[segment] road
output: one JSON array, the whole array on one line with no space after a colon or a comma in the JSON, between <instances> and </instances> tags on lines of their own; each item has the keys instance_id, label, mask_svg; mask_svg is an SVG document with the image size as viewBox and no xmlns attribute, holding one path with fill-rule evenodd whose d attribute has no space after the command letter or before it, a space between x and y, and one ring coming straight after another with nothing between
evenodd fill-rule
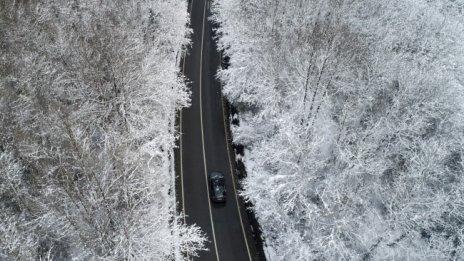
<instances>
[{"instance_id":1,"label":"road","mask_svg":"<svg viewBox=\"0 0 464 261\"><path fill-rule=\"evenodd\" d=\"M215 42L212 38L212 27L208 19L210 12L210 0L192 0L189 6L191 17L191 27L193 28L192 45L182 63L184 75L188 78L190 88L192 92L191 101L191 106L182 110L179 114L179 130L181 134L176 158L178 178L176 184L181 211L185 214L184 221L188 224L197 224L206 234L209 241L207 245L209 251L201 251L198 257L191 259L205 261L234 261L257 260L257 254L243 207L236 195L236 179L231 175L235 164L231 158L231 149L227 140L227 136L222 97L220 83L214 78L220 63L220 56L217 52ZM218 171L224 174L226 179L227 200L225 204L212 203L209 199L207 181L207 172Z\"/></svg>"}]
</instances>

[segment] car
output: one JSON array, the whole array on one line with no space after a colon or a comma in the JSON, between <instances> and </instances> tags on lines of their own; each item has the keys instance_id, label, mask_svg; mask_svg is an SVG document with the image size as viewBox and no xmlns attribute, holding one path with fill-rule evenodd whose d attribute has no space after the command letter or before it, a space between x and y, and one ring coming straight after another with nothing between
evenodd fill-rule
<instances>
[{"instance_id":1,"label":"car","mask_svg":"<svg viewBox=\"0 0 464 261\"><path fill-rule=\"evenodd\" d=\"M222 203L226 202L226 196L225 179L223 174L219 172L213 172L208 175L209 185L209 189L211 201L215 203Z\"/></svg>"}]
</instances>

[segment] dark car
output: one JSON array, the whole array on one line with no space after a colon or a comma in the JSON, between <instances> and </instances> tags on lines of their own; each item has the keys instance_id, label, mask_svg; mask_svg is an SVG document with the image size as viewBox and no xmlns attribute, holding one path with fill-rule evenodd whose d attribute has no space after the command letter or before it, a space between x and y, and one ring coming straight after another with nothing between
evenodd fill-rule
<instances>
[{"instance_id":1,"label":"dark car","mask_svg":"<svg viewBox=\"0 0 464 261\"><path fill-rule=\"evenodd\" d=\"M222 173L216 172L211 172L208 177L209 183L209 189L211 200L214 202L225 202L226 200L226 192L224 175Z\"/></svg>"}]
</instances>

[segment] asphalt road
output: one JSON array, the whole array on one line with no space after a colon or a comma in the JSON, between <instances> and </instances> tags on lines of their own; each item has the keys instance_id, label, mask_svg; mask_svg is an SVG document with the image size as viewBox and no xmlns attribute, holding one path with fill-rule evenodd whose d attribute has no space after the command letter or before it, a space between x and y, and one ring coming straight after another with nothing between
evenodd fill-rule
<instances>
[{"instance_id":1,"label":"asphalt road","mask_svg":"<svg viewBox=\"0 0 464 261\"><path fill-rule=\"evenodd\" d=\"M192 92L190 107L182 110L179 116L179 128L181 135L176 158L178 179L176 184L180 208L185 214L184 221L188 224L197 224L206 234L209 241L207 245L209 251L200 251L200 256L191 259L205 261L214 260L228 261L257 260L257 254L243 206L236 196L235 180L231 172L234 163L231 159L230 149L226 136L223 105L219 82L214 78L220 63L220 56L216 50L215 42L212 38L212 26L208 20L210 4L210 0L194 0L190 2L191 26L193 28L192 45L182 63L184 74L189 80L189 86ZM227 200L225 204L213 203L209 200L207 180L207 174L213 171L224 173L226 180Z\"/></svg>"}]
</instances>

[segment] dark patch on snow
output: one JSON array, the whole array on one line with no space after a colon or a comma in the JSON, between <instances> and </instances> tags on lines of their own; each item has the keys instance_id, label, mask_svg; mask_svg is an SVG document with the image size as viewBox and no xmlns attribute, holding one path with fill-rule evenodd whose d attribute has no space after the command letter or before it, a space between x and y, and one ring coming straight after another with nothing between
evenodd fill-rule
<instances>
[{"instance_id":1,"label":"dark patch on snow","mask_svg":"<svg viewBox=\"0 0 464 261\"><path fill-rule=\"evenodd\" d=\"M321 197L319 195L315 195L310 197L310 201L318 207L318 208L323 209L323 203Z\"/></svg>"},{"instance_id":2,"label":"dark patch on snow","mask_svg":"<svg viewBox=\"0 0 464 261\"><path fill-rule=\"evenodd\" d=\"M461 245L461 241L458 236L455 236L454 240L453 241L453 246L456 247L460 246Z\"/></svg>"},{"instance_id":3,"label":"dark patch on snow","mask_svg":"<svg viewBox=\"0 0 464 261\"><path fill-rule=\"evenodd\" d=\"M422 229L420 233L421 234L421 238L426 239L424 240L429 240L431 236L425 229Z\"/></svg>"},{"instance_id":4,"label":"dark patch on snow","mask_svg":"<svg viewBox=\"0 0 464 261\"><path fill-rule=\"evenodd\" d=\"M446 159L444 165L445 163L445 166L450 172L455 173L461 173L463 172L462 157L461 153L454 151L456 152L452 152Z\"/></svg>"},{"instance_id":5,"label":"dark patch on snow","mask_svg":"<svg viewBox=\"0 0 464 261\"><path fill-rule=\"evenodd\" d=\"M238 118L234 118L233 120L232 118L232 125L236 126L240 126L240 123Z\"/></svg>"},{"instance_id":6,"label":"dark patch on snow","mask_svg":"<svg viewBox=\"0 0 464 261\"><path fill-rule=\"evenodd\" d=\"M236 162L236 174L239 179L242 179L246 177L247 176L245 166L241 159L237 159Z\"/></svg>"},{"instance_id":7,"label":"dark patch on snow","mask_svg":"<svg viewBox=\"0 0 464 261\"><path fill-rule=\"evenodd\" d=\"M240 144L233 144L233 147L236 155L244 156L244 146Z\"/></svg>"},{"instance_id":8,"label":"dark patch on snow","mask_svg":"<svg viewBox=\"0 0 464 261\"><path fill-rule=\"evenodd\" d=\"M428 139L435 135L436 131L437 132L440 121L439 119L435 118L429 118L426 120L427 124L423 130L423 132L421 136L424 139Z\"/></svg>"},{"instance_id":9,"label":"dark patch on snow","mask_svg":"<svg viewBox=\"0 0 464 261\"><path fill-rule=\"evenodd\" d=\"M233 117L238 114L238 111L236 107L234 106L229 104L230 114L232 117Z\"/></svg>"},{"instance_id":10,"label":"dark patch on snow","mask_svg":"<svg viewBox=\"0 0 464 261\"><path fill-rule=\"evenodd\" d=\"M222 52L221 66L224 70L225 69L229 68L230 64L230 57L224 54L224 52Z\"/></svg>"},{"instance_id":11,"label":"dark patch on snow","mask_svg":"<svg viewBox=\"0 0 464 261\"><path fill-rule=\"evenodd\" d=\"M396 179L399 175L397 171L396 170L392 168L389 168L385 170L380 177L381 183L384 185L393 186Z\"/></svg>"}]
</instances>

